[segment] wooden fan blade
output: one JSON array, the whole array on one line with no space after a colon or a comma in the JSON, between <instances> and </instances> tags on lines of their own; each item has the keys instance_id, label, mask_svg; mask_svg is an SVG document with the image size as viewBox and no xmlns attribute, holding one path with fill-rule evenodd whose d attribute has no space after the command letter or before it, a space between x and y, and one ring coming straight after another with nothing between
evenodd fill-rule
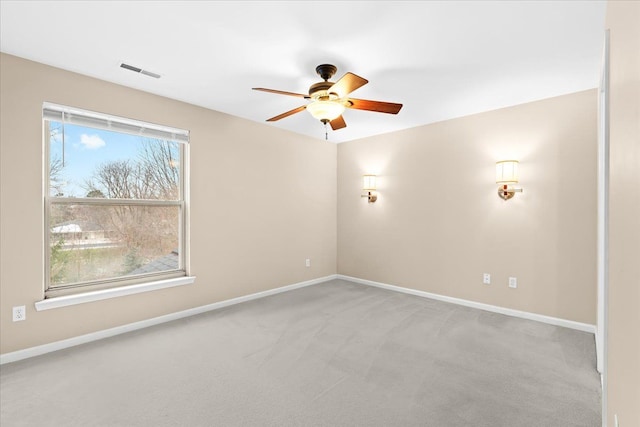
<instances>
[{"instance_id":1,"label":"wooden fan blade","mask_svg":"<svg viewBox=\"0 0 640 427\"><path fill-rule=\"evenodd\" d=\"M281 114L266 120L267 121L271 122L276 121L294 114L304 110L306 109L306 106L301 106L294 109Z\"/></svg>"},{"instance_id":2,"label":"wooden fan blade","mask_svg":"<svg viewBox=\"0 0 640 427\"><path fill-rule=\"evenodd\" d=\"M334 131L346 127L346 123L344 120L343 116L340 116L335 119L331 121L330 122L331 127Z\"/></svg>"},{"instance_id":3,"label":"wooden fan blade","mask_svg":"<svg viewBox=\"0 0 640 427\"><path fill-rule=\"evenodd\" d=\"M397 114L403 106L402 104L385 102L368 100L364 100L349 98L347 105L348 108L371 111L393 114Z\"/></svg>"},{"instance_id":4,"label":"wooden fan blade","mask_svg":"<svg viewBox=\"0 0 640 427\"><path fill-rule=\"evenodd\" d=\"M349 72L348 72L343 76L329 89L329 93L335 93L341 98L346 96L350 93L354 91L364 85L368 83L368 80Z\"/></svg>"},{"instance_id":5,"label":"wooden fan blade","mask_svg":"<svg viewBox=\"0 0 640 427\"><path fill-rule=\"evenodd\" d=\"M285 95L291 96L300 97L308 99L311 98L307 95L290 92L263 88L251 88L254 90Z\"/></svg>"}]
</instances>

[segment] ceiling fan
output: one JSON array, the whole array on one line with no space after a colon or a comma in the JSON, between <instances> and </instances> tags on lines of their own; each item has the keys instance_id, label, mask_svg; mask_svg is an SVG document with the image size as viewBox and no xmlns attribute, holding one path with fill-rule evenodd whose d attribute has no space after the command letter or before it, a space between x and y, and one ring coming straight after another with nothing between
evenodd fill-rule
<instances>
[{"instance_id":1,"label":"ceiling fan","mask_svg":"<svg viewBox=\"0 0 640 427\"><path fill-rule=\"evenodd\" d=\"M332 129L337 130L347 126L342 115L346 108L371 111L392 114L398 114L403 104L357 99L347 97L350 93L368 83L368 80L349 72L344 75L335 83L328 80L337 72L337 67L330 64L321 64L316 67L316 72L324 81L311 85L307 95L284 91L262 88L252 88L255 90L303 98L312 102L268 119L271 122L279 120L297 113L306 109L315 118L325 124L329 123Z\"/></svg>"}]
</instances>

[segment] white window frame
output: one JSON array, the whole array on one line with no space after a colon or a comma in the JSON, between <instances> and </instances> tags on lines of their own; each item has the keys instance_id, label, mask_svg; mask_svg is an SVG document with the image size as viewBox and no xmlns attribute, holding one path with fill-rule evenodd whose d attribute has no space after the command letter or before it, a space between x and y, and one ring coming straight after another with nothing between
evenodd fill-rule
<instances>
[{"instance_id":1,"label":"white window frame","mask_svg":"<svg viewBox=\"0 0 640 427\"><path fill-rule=\"evenodd\" d=\"M189 276L189 212L188 208L189 192L188 175L189 131L71 107L44 102L42 117L44 154L43 159L43 186L44 218L43 238L44 260L44 300L36 303L36 309L41 310L82 303L169 287L193 283L195 278ZM52 287L50 281L50 211L52 205L80 205L93 206L177 206L179 211L178 239L179 243L179 266L178 270L155 273L147 273L129 277L123 276L102 280L85 281ZM54 121L119 132L178 142L180 151L179 186L179 200L156 200L56 197L50 196L50 144L47 121Z\"/></svg>"}]
</instances>

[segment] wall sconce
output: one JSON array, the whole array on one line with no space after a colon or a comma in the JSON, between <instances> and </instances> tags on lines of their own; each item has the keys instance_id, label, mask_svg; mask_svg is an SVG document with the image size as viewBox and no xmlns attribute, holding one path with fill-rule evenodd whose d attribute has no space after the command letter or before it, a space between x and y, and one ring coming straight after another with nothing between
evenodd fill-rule
<instances>
[{"instance_id":1,"label":"wall sconce","mask_svg":"<svg viewBox=\"0 0 640 427\"><path fill-rule=\"evenodd\" d=\"M518 166L519 162L516 160L505 160L496 162L496 183L502 184L498 189L498 196L505 200L508 200L514 196L516 192L522 192L522 188L515 188L510 185L513 184L518 183Z\"/></svg>"},{"instance_id":2,"label":"wall sconce","mask_svg":"<svg viewBox=\"0 0 640 427\"><path fill-rule=\"evenodd\" d=\"M377 195L374 193L376 189L376 175L363 175L363 190L368 193L360 197L367 197L369 203L374 203L377 199Z\"/></svg>"}]
</instances>

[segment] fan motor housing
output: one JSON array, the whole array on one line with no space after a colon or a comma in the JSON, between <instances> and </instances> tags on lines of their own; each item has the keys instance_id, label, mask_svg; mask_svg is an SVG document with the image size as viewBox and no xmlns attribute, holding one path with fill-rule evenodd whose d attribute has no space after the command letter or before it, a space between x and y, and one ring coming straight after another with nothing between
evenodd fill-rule
<instances>
[{"instance_id":1,"label":"fan motor housing","mask_svg":"<svg viewBox=\"0 0 640 427\"><path fill-rule=\"evenodd\" d=\"M319 82L312 85L309 89L309 96L316 99L325 100L329 99L329 94L328 90L335 84L333 82L325 81L323 82Z\"/></svg>"}]
</instances>

